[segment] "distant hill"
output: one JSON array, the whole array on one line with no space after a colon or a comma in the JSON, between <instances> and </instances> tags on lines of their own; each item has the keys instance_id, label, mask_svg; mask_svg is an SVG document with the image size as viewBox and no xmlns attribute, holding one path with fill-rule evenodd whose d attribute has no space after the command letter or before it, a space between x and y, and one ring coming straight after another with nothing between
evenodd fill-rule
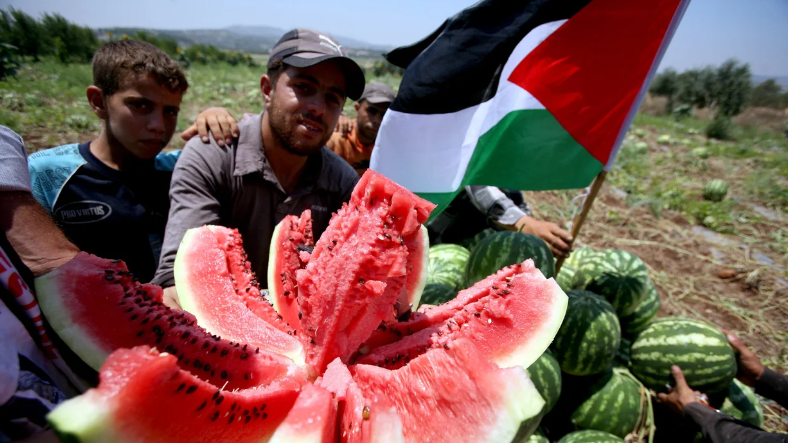
<instances>
[{"instance_id":1,"label":"distant hill","mask_svg":"<svg viewBox=\"0 0 788 443\"><path fill-rule=\"evenodd\" d=\"M213 45L221 49L254 53L268 53L276 42L286 31L279 28L268 26L244 26L238 25L220 29L172 30L137 28L104 28L96 30L103 35L106 31L116 35L131 35L139 31L144 31L157 36L175 39L182 46L197 44ZM373 44L352 38L335 35L334 36L353 56L378 56L382 53L392 49L392 47Z\"/></svg>"},{"instance_id":2,"label":"distant hill","mask_svg":"<svg viewBox=\"0 0 788 443\"><path fill-rule=\"evenodd\" d=\"M756 75L752 75L752 83L756 85L761 83L769 79L776 79L777 84L781 85L784 91L788 91L788 76L772 76Z\"/></svg>"}]
</instances>

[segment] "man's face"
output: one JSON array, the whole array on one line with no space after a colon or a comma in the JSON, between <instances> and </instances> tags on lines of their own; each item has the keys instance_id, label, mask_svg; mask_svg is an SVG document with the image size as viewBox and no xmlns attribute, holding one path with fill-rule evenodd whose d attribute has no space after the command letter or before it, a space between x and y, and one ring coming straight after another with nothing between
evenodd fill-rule
<instances>
[{"instance_id":1,"label":"man's face","mask_svg":"<svg viewBox=\"0 0 788 443\"><path fill-rule=\"evenodd\" d=\"M299 155L310 155L322 148L331 136L346 99L345 76L335 62L329 60L307 68L287 67L279 76L273 89L267 94L265 84L262 91L266 96L268 119L272 132L279 140L283 148L289 152Z\"/></svg>"},{"instance_id":2,"label":"man's face","mask_svg":"<svg viewBox=\"0 0 788 443\"><path fill-rule=\"evenodd\" d=\"M362 102L356 104L358 130L367 138L375 141L385 112L388 110L390 103L383 103L375 104L371 103L364 99Z\"/></svg>"},{"instance_id":3,"label":"man's face","mask_svg":"<svg viewBox=\"0 0 788 443\"><path fill-rule=\"evenodd\" d=\"M139 75L128 79L122 89L109 97L105 97L108 135L113 138L133 155L141 159L153 159L168 143L176 127L183 92L171 92L167 87L160 85L151 76Z\"/></svg>"}]
</instances>

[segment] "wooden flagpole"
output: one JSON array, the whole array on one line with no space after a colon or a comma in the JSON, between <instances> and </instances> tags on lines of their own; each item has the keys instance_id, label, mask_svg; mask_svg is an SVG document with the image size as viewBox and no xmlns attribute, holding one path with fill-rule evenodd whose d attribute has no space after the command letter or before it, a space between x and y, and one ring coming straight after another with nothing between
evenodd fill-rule
<instances>
[{"instance_id":1,"label":"wooden flagpole","mask_svg":"<svg viewBox=\"0 0 788 443\"><path fill-rule=\"evenodd\" d=\"M569 245L571 249L573 245L574 241L577 237L584 222L607 175L607 171L603 169L596 177L590 187L588 195L585 198L580 212L574 218L571 232L572 240ZM564 257L559 257L556 263L555 272L557 275L565 259Z\"/></svg>"}]
</instances>

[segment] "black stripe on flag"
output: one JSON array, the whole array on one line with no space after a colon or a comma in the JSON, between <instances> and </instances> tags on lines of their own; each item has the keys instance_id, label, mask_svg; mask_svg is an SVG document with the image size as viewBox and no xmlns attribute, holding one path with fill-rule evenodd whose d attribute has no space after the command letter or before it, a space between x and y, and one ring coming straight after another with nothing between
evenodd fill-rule
<instances>
[{"instance_id":1,"label":"black stripe on flag","mask_svg":"<svg viewBox=\"0 0 788 443\"><path fill-rule=\"evenodd\" d=\"M502 69L517 44L533 29L543 24L559 20L569 19L592 0L484 0L448 19L431 35L413 45L398 48L384 55L389 62L406 69L397 97L390 107L394 110L413 114L435 114L456 112L466 108L478 105L492 98L496 92Z\"/></svg>"}]
</instances>

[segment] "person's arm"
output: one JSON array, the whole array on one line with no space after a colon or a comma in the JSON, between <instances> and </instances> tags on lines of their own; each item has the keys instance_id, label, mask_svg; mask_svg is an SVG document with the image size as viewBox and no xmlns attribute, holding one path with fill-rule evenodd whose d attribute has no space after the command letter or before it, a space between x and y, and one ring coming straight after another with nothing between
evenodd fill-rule
<instances>
[{"instance_id":1,"label":"person's arm","mask_svg":"<svg viewBox=\"0 0 788 443\"><path fill-rule=\"evenodd\" d=\"M785 408L788 408L788 375L781 374L766 367L760 379L756 383L754 387L756 393L766 398L773 400Z\"/></svg>"},{"instance_id":2,"label":"person's arm","mask_svg":"<svg viewBox=\"0 0 788 443\"><path fill-rule=\"evenodd\" d=\"M745 345L735 334L723 329L731 346L733 347L737 354L737 359L738 367L737 378L746 385L754 388L757 394L775 401L784 407L788 407L788 376L766 368L760 361L756 354Z\"/></svg>"},{"instance_id":3,"label":"person's arm","mask_svg":"<svg viewBox=\"0 0 788 443\"><path fill-rule=\"evenodd\" d=\"M535 235L543 239L548 245L556 256L567 256L571 249L569 245L571 241L571 235L562 229L555 223L537 220L527 214L498 188L491 186L467 186L466 191L475 207L502 228Z\"/></svg>"},{"instance_id":4,"label":"person's arm","mask_svg":"<svg viewBox=\"0 0 788 443\"><path fill-rule=\"evenodd\" d=\"M198 139L193 139L186 145L175 166L170 185L170 208L161 255L158 268L151 283L165 287L165 303L171 306L177 306L177 297L172 288L175 284L173 273L174 260L183 236L188 229L208 224L220 224L221 205L220 201L224 185L219 172L223 166L223 157L220 149L209 149Z\"/></svg>"},{"instance_id":5,"label":"person's arm","mask_svg":"<svg viewBox=\"0 0 788 443\"><path fill-rule=\"evenodd\" d=\"M213 133L217 144L221 147L231 144L233 139L239 137L239 130L237 124L237 120L226 108L220 107L210 107L200 112L192 125L181 133L181 138L187 141L199 134L200 140L204 143L210 142L209 133Z\"/></svg>"}]
</instances>

